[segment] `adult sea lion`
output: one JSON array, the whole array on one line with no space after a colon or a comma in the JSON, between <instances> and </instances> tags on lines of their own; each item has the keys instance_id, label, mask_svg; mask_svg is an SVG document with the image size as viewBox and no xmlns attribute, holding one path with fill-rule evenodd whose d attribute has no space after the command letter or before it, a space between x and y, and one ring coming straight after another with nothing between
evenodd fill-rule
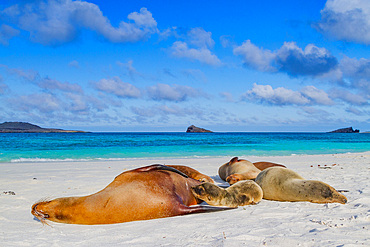
<instances>
[{"instance_id":1,"label":"adult sea lion","mask_svg":"<svg viewBox=\"0 0 370 247\"><path fill-rule=\"evenodd\" d=\"M229 162L222 165L219 169L218 173L221 179L228 182L231 185L239 181L244 180L254 179L258 176L257 175L262 171L257 168L249 161L241 159L238 159L238 157L233 157Z\"/></svg>"},{"instance_id":2,"label":"adult sea lion","mask_svg":"<svg viewBox=\"0 0 370 247\"><path fill-rule=\"evenodd\" d=\"M189 178L184 174L173 168L162 165L152 165L124 172L116 177L109 185L102 190L89 196L60 198L49 201L35 203L32 207L32 214L42 222L46 219L57 222L75 224L109 224L174 216L188 214L224 210L229 208L221 208L199 205L194 205L200 202L192 193L190 188L201 183L199 181ZM196 206L189 207L191 204Z\"/></svg>"},{"instance_id":3,"label":"adult sea lion","mask_svg":"<svg viewBox=\"0 0 370 247\"><path fill-rule=\"evenodd\" d=\"M298 201L307 201L315 203L333 203L335 202L344 204L347 202L347 198L332 187L324 182L313 180L306 180L298 174L290 169L278 167L271 167L261 172L254 181L261 186L263 193L263 197L264 199L280 201L289 201L293 202Z\"/></svg>"},{"instance_id":4,"label":"adult sea lion","mask_svg":"<svg viewBox=\"0 0 370 247\"><path fill-rule=\"evenodd\" d=\"M188 177L192 178L201 182L207 182L214 183L213 179L206 175L201 173L198 171L190 167L182 165L166 165L168 166L176 169L187 175Z\"/></svg>"},{"instance_id":5,"label":"adult sea lion","mask_svg":"<svg viewBox=\"0 0 370 247\"><path fill-rule=\"evenodd\" d=\"M266 169L270 167L274 167L277 166L286 168L286 166L280 164L269 162L257 162L253 163L254 166L260 170L261 170L261 171Z\"/></svg>"},{"instance_id":6,"label":"adult sea lion","mask_svg":"<svg viewBox=\"0 0 370 247\"><path fill-rule=\"evenodd\" d=\"M210 205L215 206L221 206L234 207L247 205L251 204L255 204L262 200L263 192L261 188L258 184L251 180L243 180L245 181L240 181L225 189L218 186L214 184L206 182L196 186L193 186L191 189L195 197L196 197L206 202Z\"/></svg>"}]
</instances>

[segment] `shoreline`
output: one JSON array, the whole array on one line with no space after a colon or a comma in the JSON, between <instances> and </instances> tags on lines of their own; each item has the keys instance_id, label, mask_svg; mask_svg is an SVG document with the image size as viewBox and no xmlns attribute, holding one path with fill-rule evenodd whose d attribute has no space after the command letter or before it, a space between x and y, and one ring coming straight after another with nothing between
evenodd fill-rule
<instances>
[{"instance_id":1,"label":"shoreline","mask_svg":"<svg viewBox=\"0 0 370 247\"><path fill-rule=\"evenodd\" d=\"M197 159L195 160L216 159L231 158L236 156L240 158L249 160L249 158L263 158L267 159L271 157L288 157L311 156L316 156L339 155L370 155L370 151L360 151L358 152L341 152L318 154L301 154L279 155L234 155L206 156L188 156L178 157L174 156L162 157L140 157L118 158L102 158L84 159L86 158L78 159L73 159L69 158L63 159L58 159L36 158L24 158L16 159L9 161L0 161L0 165L10 163L10 164L25 163L55 163L88 162L92 163L101 162L120 162L129 161L152 160L190 160Z\"/></svg>"},{"instance_id":2,"label":"shoreline","mask_svg":"<svg viewBox=\"0 0 370 247\"><path fill-rule=\"evenodd\" d=\"M340 154L277 156L262 157L258 156L238 156L253 162L264 160L283 164L307 179L319 180L329 184L338 190L347 190L343 194L349 199L347 204L320 204L305 202L282 202L263 200L256 205L250 205L227 211L203 214L195 214L143 221L138 221L108 225L73 225L48 222L50 226L43 225L31 215L31 205L40 199L89 195L102 189L110 183L116 176L125 171L155 163L163 164L180 164L192 167L214 179L217 185L227 185L218 176L218 167L229 161L233 157L178 159L151 159L116 161L72 162L1 163L0 184L0 240L3 246L66 246L70 245L87 246L124 245L135 246L290 246L339 246L370 245L370 186L368 180L370 176L370 152Z\"/></svg>"}]
</instances>

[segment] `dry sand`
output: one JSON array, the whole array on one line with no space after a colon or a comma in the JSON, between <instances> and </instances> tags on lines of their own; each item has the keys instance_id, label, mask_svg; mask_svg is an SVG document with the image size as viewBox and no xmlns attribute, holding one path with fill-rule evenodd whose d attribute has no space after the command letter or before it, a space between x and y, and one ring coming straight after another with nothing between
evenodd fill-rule
<instances>
[{"instance_id":1,"label":"dry sand","mask_svg":"<svg viewBox=\"0 0 370 247\"><path fill-rule=\"evenodd\" d=\"M117 161L87 162L6 163L0 163L0 246L163 246L370 246L370 152L354 154L308 155L303 155L276 157L240 157L254 162L261 161L270 161L284 164L307 179L321 180L340 190L349 190L345 194L348 199L348 204L317 204L306 202L282 202L262 200L259 204L246 206L227 211L203 214L198 214L151 220L108 225L97 225L93 226L64 224L49 222L50 226L43 225L30 214L32 204L40 199L70 196L80 196L94 193L102 189L113 180L115 176L126 170L156 163L188 165L210 176L220 185L225 184L217 175L218 167L233 157L188 159L144 159Z\"/></svg>"}]
</instances>

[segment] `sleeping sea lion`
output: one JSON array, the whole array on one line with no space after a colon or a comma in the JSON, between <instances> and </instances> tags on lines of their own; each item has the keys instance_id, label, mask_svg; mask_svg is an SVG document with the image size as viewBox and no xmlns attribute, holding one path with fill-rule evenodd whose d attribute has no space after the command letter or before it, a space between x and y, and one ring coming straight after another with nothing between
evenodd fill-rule
<instances>
[{"instance_id":1,"label":"sleeping sea lion","mask_svg":"<svg viewBox=\"0 0 370 247\"><path fill-rule=\"evenodd\" d=\"M231 185L239 181L244 180L254 179L258 176L257 175L262 171L257 168L251 162L246 160L238 159L238 157L233 157L229 162L222 165L219 169L218 173L221 179L228 182Z\"/></svg>"},{"instance_id":2,"label":"sleeping sea lion","mask_svg":"<svg viewBox=\"0 0 370 247\"><path fill-rule=\"evenodd\" d=\"M206 175L201 173L198 171L190 167L182 165L166 165L168 166L176 169L187 175L188 177L192 178L201 182L207 182L214 183L213 179Z\"/></svg>"},{"instance_id":3,"label":"sleeping sea lion","mask_svg":"<svg viewBox=\"0 0 370 247\"><path fill-rule=\"evenodd\" d=\"M192 191L194 196L206 202L210 205L215 206L221 206L234 207L247 205L251 204L255 204L260 201L261 201L263 194L261 187L258 184L251 180L243 180L245 181L240 181L225 189L211 183L203 183L199 185L192 187Z\"/></svg>"},{"instance_id":4,"label":"sleeping sea lion","mask_svg":"<svg viewBox=\"0 0 370 247\"><path fill-rule=\"evenodd\" d=\"M332 187L324 182L312 180L306 180L298 174L290 169L278 167L271 167L261 172L255 180L257 184L259 184L263 191L263 197L264 199L280 201L307 201L315 203L333 203L335 202L344 204L347 202L347 198Z\"/></svg>"},{"instance_id":5,"label":"sleeping sea lion","mask_svg":"<svg viewBox=\"0 0 370 247\"><path fill-rule=\"evenodd\" d=\"M229 208L221 208L199 205L195 205L201 201L194 197L190 188L201 183L199 181L189 178L184 174L173 168L162 165L152 165L124 172L116 177L109 185L102 190L89 196L59 198L54 200L35 203L32 207L32 214L39 220L44 223L46 219L56 222L74 224L109 224L166 217L196 213L224 210Z\"/></svg>"}]
</instances>

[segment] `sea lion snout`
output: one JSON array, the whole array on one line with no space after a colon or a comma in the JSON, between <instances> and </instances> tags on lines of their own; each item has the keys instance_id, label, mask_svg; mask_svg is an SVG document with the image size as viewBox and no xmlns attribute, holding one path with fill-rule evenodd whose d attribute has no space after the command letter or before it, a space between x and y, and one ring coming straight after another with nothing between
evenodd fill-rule
<instances>
[{"instance_id":1,"label":"sea lion snout","mask_svg":"<svg viewBox=\"0 0 370 247\"><path fill-rule=\"evenodd\" d=\"M35 217L41 221L50 217L49 214L48 214L42 210L43 209L39 207L41 203L42 204L46 202L39 203L35 203L32 207L32 211L31 212Z\"/></svg>"}]
</instances>

